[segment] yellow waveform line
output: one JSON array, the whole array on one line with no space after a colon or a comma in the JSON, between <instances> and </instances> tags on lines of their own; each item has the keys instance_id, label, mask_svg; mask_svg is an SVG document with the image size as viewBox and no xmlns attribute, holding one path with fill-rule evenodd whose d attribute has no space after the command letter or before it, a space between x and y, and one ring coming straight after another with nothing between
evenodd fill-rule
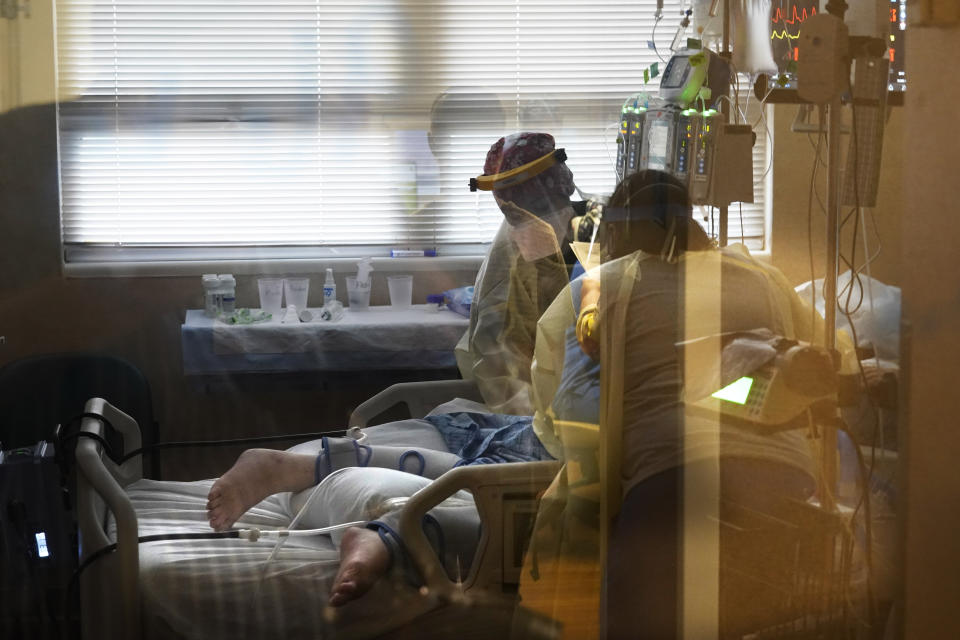
<instances>
[{"instance_id":1,"label":"yellow waveform line","mask_svg":"<svg viewBox=\"0 0 960 640\"><path fill-rule=\"evenodd\" d=\"M790 34L786 29L781 31L776 31L772 32L771 36L771 40L777 39L782 40L788 39L793 40L799 39L799 33L795 35Z\"/></svg>"}]
</instances>

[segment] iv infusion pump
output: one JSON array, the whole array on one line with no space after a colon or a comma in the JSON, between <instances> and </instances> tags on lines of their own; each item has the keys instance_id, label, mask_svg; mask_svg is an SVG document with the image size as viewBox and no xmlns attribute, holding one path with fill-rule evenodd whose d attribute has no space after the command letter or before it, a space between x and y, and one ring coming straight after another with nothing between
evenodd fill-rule
<instances>
[{"instance_id":1,"label":"iv infusion pump","mask_svg":"<svg viewBox=\"0 0 960 640\"><path fill-rule=\"evenodd\" d=\"M667 64L661 83L658 97L652 99L640 94L627 101L621 112L616 170L618 181L639 170L652 169L668 172L688 187L693 205L726 206L733 202L753 202L753 160L752 151L755 135L750 125L728 125L725 115L707 107L706 100L729 95L731 67L725 60L705 49L685 49L676 52Z\"/></svg>"},{"instance_id":2,"label":"iv infusion pump","mask_svg":"<svg viewBox=\"0 0 960 640\"><path fill-rule=\"evenodd\" d=\"M752 157L749 153L752 141L747 148L748 194L741 187L738 194L730 194L717 183L719 171L717 165L718 150L724 146L722 136L725 128L723 115L714 110L683 109L675 105L647 106L625 106L621 115L617 165L618 178L622 178L643 169L654 169L668 172L688 186L693 203L720 205L717 201L733 195L741 195L721 204L737 200L752 202Z\"/></svg>"}]
</instances>

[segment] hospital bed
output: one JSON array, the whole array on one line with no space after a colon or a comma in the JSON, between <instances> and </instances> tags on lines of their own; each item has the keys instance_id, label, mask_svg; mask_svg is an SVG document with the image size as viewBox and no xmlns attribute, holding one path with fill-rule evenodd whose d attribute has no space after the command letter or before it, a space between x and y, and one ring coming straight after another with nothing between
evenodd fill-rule
<instances>
[{"instance_id":1,"label":"hospital bed","mask_svg":"<svg viewBox=\"0 0 960 640\"><path fill-rule=\"evenodd\" d=\"M524 521L517 515L535 513L537 496L555 478L559 463L546 462L472 466L453 469L414 495L405 506L399 526L411 562L422 583L415 585L396 579L382 579L365 596L333 611L323 605L338 564L338 551L328 536L288 538L279 553L267 564L276 542L229 539L138 541L138 537L164 533L210 533L205 514L206 495L212 482L162 482L143 479L139 456L117 465L105 454L100 440L81 437L76 447L78 524L82 563L98 555L79 576L83 637L136 639L232 637L387 638L459 636L485 638L512 633L524 638L551 637L557 631L553 622L517 606L515 594L523 542L513 534ZM483 524L477 552L464 577L450 578L421 530L422 515L460 490L470 491ZM138 423L100 397L87 401L86 412L104 417L83 419L81 430L94 436L104 436L108 424L122 436L125 452L141 446ZM283 495L269 497L245 514L234 527L283 528L290 522ZM462 380L427 384L434 393L418 393L407 403L413 417L424 414L433 397L450 400L449 391L476 398ZM350 421L359 427L403 396L396 388L361 405ZM115 542L115 552L103 552Z\"/></svg>"}]
</instances>

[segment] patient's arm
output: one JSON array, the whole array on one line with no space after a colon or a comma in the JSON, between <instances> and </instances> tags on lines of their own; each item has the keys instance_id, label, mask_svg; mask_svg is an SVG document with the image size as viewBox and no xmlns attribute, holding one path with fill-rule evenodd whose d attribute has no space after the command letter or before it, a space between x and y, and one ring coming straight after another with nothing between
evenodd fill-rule
<instances>
[{"instance_id":1,"label":"patient's arm","mask_svg":"<svg viewBox=\"0 0 960 640\"><path fill-rule=\"evenodd\" d=\"M220 531L228 529L249 509L270 495L286 491L299 491L314 485L316 455L294 453L269 449L250 449L242 453L235 464L214 483L208 495L207 510L209 523L213 529Z\"/></svg>"}]
</instances>

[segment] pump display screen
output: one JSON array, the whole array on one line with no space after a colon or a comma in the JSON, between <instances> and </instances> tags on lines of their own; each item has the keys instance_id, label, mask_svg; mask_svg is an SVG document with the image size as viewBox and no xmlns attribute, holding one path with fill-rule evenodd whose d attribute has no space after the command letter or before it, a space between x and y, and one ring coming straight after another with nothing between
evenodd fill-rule
<instances>
[{"instance_id":1,"label":"pump display screen","mask_svg":"<svg viewBox=\"0 0 960 640\"><path fill-rule=\"evenodd\" d=\"M647 168L658 170L666 170L667 164L668 145L670 124L665 121L654 121L649 128L648 149L648 157Z\"/></svg>"},{"instance_id":2,"label":"pump display screen","mask_svg":"<svg viewBox=\"0 0 960 640\"><path fill-rule=\"evenodd\" d=\"M712 394L711 397L730 402L742 405L746 404L755 379L748 377L742 377L727 386Z\"/></svg>"},{"instance_id":3,"label":"pump display screen","mask_svg":"<svg viewBox=\"0 0 960 640\"><path fill-rule=\"evenodd\" d=\"M660 88L672 89L682 87L689 73L690 67L690 62L689 57L677 55L670 60L664 72L664 76L661 80Z\"/></svg>"}]
</instances>

